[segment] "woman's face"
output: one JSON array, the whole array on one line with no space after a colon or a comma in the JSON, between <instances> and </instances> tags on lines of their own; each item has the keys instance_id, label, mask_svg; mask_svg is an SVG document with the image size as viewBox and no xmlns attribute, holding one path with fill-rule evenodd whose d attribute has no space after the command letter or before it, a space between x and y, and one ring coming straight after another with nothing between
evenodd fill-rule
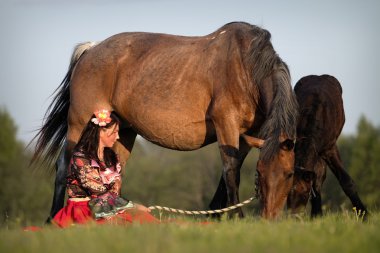
<instances>
[{"instance_id":1,"label":"woman's face","mask_svg":"<svg viewBox=\"0 0 380 253\"><path fill-rule=\"evenodd\" d=\"M115 125L109 128L102 128L100 131L100 142L99 144L104 147L109 147L109 148L113 147L114 143L119 139L119 133L118 135L119 130L119 126L120 125L116 124Z\"/></svg>"}]
</instances>

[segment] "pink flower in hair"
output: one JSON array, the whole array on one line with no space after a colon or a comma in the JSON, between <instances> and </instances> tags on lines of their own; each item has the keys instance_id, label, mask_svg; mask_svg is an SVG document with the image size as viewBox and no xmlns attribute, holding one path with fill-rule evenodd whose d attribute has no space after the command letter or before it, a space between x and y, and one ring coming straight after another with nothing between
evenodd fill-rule
<instances>
[{"instance_id":1,"label":"pink flower in hair","mask_svg":"<svg viewBox=\"0 0 380 253\"><path fill-rule=\"evenodd\" d=\"M106 109L102 109L94 112L95 116L96 117L91 119L91 120L93 123L102 127L107 125L107 124L111 122L111 116L110 118L111 113L107 110Z\"/></svg>"}]
</instances>

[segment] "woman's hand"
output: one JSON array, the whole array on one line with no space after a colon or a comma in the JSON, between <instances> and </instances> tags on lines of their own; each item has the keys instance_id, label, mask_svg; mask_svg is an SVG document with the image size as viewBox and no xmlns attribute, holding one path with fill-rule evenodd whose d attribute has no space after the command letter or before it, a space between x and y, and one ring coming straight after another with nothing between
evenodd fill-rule
<instances>
[{"instance_id":1,"label":"woman's hand","mask_svg":"<svg viewBox=\"0 0 380 253\"><path fill-rule=\"evenodd\" d=\"M137 203L134 204L137 210L147 212L151 212L151 209L148 208L140 204L135 204Z\"/></svg>"}]
</instances>

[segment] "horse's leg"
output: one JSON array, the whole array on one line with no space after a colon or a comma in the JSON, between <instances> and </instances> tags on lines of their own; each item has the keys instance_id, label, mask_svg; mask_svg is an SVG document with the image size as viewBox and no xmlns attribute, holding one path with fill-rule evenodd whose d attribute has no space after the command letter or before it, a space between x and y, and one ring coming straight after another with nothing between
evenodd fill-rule
<instances>
[{"instance_id":1,"label":"horse's leg","mask_svg":"<svg viewBox=\"0 0 380 253\"><path fill-rule=\"evenodd\" d=\"M348 173L346 171L343 166L337 146L335 145L333 149L327 154L326 162L337 179L346 195L350 200L352 204L357 210L361 210L361 212L365 212L364 219L367 217L368 211L365 206L362 202L358 194L355 183Z\"/></svg>"},{"instance_id":2,"label":"horse's leg","mask_svg":"<svg viewBox=\"0 0 380 253\"><path fill-rule=\"evenodd\" d=\"M223 178L226 186L227 200L226 206L231 206L239 203L238 189L240 182L240 176L239 171L241 163L241 159L239 149L239 139L238 124L234 121L229 119L227 120L223 118L214 118L214 123L218 141L221 156L223 167ZM243 217L243 214L241 208L239 208L235 211L229 213L229 217L231 217L238 212L239 217Z\"/></svg>"},{"instance_id":3,"label":"horse's leg","mask_svg":"<svg viewBox=\"0 0 380 253\"><path fill-rule=\"evenodd\" d=\"M313 194L312 192L311 201L310 199L312 207L311 210L311 217L313 218L315 217L322 216L322 207L321 192L316 189L315 188L313 184L312 188Z\"/></svg>"},{"instance_id":4,"label":"horse's leg","mask_svg":"<svg viewBox=\"0 0 380 253\"><path fill-rule=\"evenodd\" d=\"M68 153L68 146L67 141L65 141L61 151L55 165L56 167L56 173L54 193L53 197L52 206L50 212L50 214L46 222L50 223L52 219L57 213L64 205L65 192L66 188L66 183L67 169L69 161L69 159L66 154Z\"/></svg>"},{"instance_id":5,"label":"horse's leg","mask_svg":"<svg viewBox=\"0 0 380 253\"><path fill-rule=\"evenodd\" d=\"M209 205L209 208L212 210L225 208L227 203L227 193L226 184L224 179L223 174L222 174L216 191Z\"/></svg>"},{"instance_id":6,"label":"horse's leg","mask_svg":"<svg viewBox=\"0 0 380 253\"><path fill-rule=\"evenodd\" d=\"M322 201L321 194L323 182L325 181L326 175L326 167L324 160L320 159L319 159L316 164L314 168L314 171L316 176L312 185L311 193L311 216L312 218L316 217L321 216L323 215L322 206Z\"/></svg>"},{"instance_id":7,"label":"horse's leg","mask_svg":"<svg viewBox=\"0 0 380 253\"><path fill-rule=\"evenodd\" d=\"M137 133L130 128L121 128L119 131L119 138L120 136L119 142L115 145L114 149L117 154L118 154L120 162L122 167L124 167L132 151L135 141L137 134Z\"/></svg>"},{"instance_id":8,"label":"horse's leg","mask_svg":"<svg viewBox=\"0 0 380 253\"><path fill-rule=\"evenodd\" d=\"M223 174L222 173L219 183L218 187L211 202L210 202L209 206L211 210L220 209L225 208L227 205L227 193L226 182L225 182ZM239 148L238 163L236 173L236 177L238 178L237 183L238 183L237 187L239 188L240 178L240 170L245 158L249 152L251 148L243 142L239 142L241 143ZM216 217L221 217L219 216L221 215L217 214L213 216ZM242 210L241 213L243 215Z\"/></svg>"}]
</instances>

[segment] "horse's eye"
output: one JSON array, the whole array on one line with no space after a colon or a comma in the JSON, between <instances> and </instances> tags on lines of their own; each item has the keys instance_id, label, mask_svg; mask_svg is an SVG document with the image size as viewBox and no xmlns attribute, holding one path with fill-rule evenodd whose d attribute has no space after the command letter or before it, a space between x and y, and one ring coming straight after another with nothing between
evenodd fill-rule
<instances>
[{"instance_id":1,"label":"horse's eye","mask_svg":"<svg viewBox=\"0 0 380 253\"><path fill-rule=\"evenodd\" d=\"M289 179L293 177L294 176L294 172L289 172L285 174L286 179Z\"/></svg>"},{"instance_id":2,"label":"horse's eye","mask_svg":"<svg viewBox=\"0 0 380 253\"><path fill-rule=\"evenodd\" d=\"M294 150L293 149L295 145L294 141L289 139L285 140L285 141L281 143L281 149L288 151Z\"/></svg>"},{"instance_id":3,"label":"horse's eye","mask_svg":"<svg viewBox=\"0 0 380 253\"><path fill-rule=\"evenodd\" d=\"M261 173L257 170L256 169L257 177L260 178L261 177Z\"/></svg>"},{"instance_id":4,"label":"horse's eye","mask_svg":"<svg viewBox=\"0 0 380 253\"><path fill-rule=\"evenodd\" d=\"M308 171L304 173L303 172L302 178L303 176L303 180L309 183L310 182L314 180L316 176L314 172L312 171Z\"/></svg>"}]
</instances>

